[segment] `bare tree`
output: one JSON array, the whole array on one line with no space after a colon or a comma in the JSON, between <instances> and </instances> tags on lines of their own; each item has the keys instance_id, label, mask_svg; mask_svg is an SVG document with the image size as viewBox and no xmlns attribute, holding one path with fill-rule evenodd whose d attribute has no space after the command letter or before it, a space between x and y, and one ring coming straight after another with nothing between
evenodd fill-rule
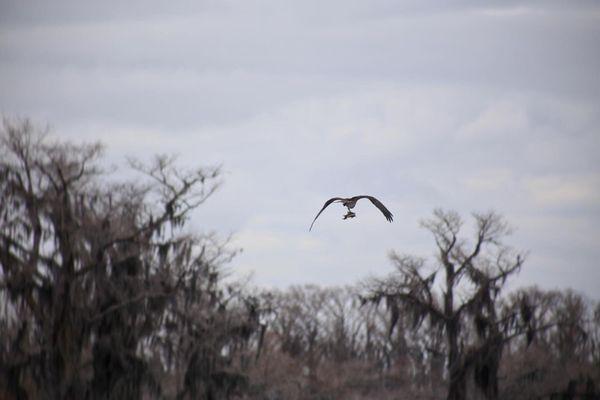
<instances>
[{"instance_id":1,"label":"bare tree","mask_svg":"<svg viewBox=\"0 0 600 400\"><path fill-rule=\"evenodd\" d=\"M519 289L505 300L505 310L521 310L518 314L520 319L525 318L529 320L525 335L520 335L520 339L511 341L506 347L506 356L502 359L501 372L504 378L502 397L508 399L551 398L598 398L598 388L600 384L600 367L595 356L597 349L597 338L593 335L598 332L599 323L594 311L594 304L580 295L570 290L560 291L543 291L536 287ZM514 313L505 315L518 315Z\"/></svg>"},{"instance_id":2,"label":"bare tree","mask_svg":"<svg viewBox=\"0 0 600 400\"><path fill-rule=\"evenodd\" d=\"M467 395L467 380L469 372L474 371L476 382L489 398L496 398L498 391L497 372L502 349L503 339L499 318L495 307L504 284L509 276L519 270L524 260L524 255L503 244L503 239L509 232L508 226L500 216L493 212L473 214L475 225L474 240L469 241L459 236L464 223L457 212L438 210L434 212L433 218L423 221L421 225L432 233L437 247L437 264L431 268L426 268L424 259L392 252L391 257L397 271L385 279L373 279L367 282L366 299L379 302L383 297L388 302L392 320L392 330L402 311L411 312L416 326L426 320L443 331L446 341L446 363L448 375L448 388L447 399L452 400L464 400ZM476 338L472 337L468 324L475 326Z\"/></svg>"},{"instance_id":3,"label":"bare tree","mask_svg":"<svg viewBox=\"0 0 600 400\"><path fill-rule=\"evenodd\" d=\"M175 167L173 158L157 157L149 166L132 160L131 165L139 174L135 181L117 182L103 171L99 164L103 147L99 144L74 145L51 140L45 133L37 131L28 121L4 122L0 137L0 285L2 331L0 353L0 369L7 377L5 390L17 398L140 398L145 392L159 395L163 388L157 378L163 363L152 364L148 355L173 316L186 310L184 306L174 307L186 291L208 288L204 298L218 297L217 289L210 282L219 266L232 255L210 237L193 235L185 232L184 227L190 212L207 200L218 186L219 169L184 170Z\"/></svg>"},{"instance_id":4,"label":"bare tree","mask_svg":"<svg viewBox=\"0 0 600 400\"><path fill-rule=\"evenodd\" d=\"M259 362L251 368L255 383L264 388L261 396L287 399L322 398L352 398L361 399L374 398L389 399L396 398L399 390L406 394L422 394L431 391L422 378L423 363L429 363L420 356L420 348L426 343L434 343L435 339L422 338L408 330L396 328L393 335L389 336L390 319L384 306L371 303L362 304L357 287L323 288L313 285L293 286L285 291L273 292L274 317L266 334L264 353Z\"/></svg>"}]
</instances>

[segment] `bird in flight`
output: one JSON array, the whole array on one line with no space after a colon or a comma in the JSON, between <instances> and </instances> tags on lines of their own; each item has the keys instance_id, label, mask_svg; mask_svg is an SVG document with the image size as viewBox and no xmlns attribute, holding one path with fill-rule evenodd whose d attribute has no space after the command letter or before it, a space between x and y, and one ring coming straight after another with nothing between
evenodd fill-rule
<instances>
[{"instance_id":1,"label":"bird in flight","mask_svg":"<svg viewBox=\"0 0 600 400\"><path fill-rule=\"evenodd\" d=\"M393 215L379 200L372 196L366 195L362 195L349 198L345 198L335 197L327 200L322 208L318 213L311 224L309 231L311 230L316 220L326 207L335 202L342 203L343 206L347 207L348 211L343 217L344 220L349 218L353 218L357 215L350 210L354 208L358 200L365 198L369 199L373 205L375 205L383 214L388 221L391 222L393 221Z\"/></svg>"}]
</instances>

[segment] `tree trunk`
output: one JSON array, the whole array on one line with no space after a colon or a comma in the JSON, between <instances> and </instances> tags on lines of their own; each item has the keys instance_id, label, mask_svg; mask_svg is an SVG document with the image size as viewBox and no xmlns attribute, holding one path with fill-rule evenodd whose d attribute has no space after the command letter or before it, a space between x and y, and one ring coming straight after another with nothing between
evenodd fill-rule
<instances>
[{"instance_id":1,"label":"tree trunk","mask_svg":"<svg viewBox=\"0 0 600 400\"><path fill-rule=\"evenodd\" d=\"M449 383L447 399L450 400L466 400L466 375L463 361L458 348L458 324L455 318L453 318L446 323L447 330L448 346L448 361Z\"/></svg>"}]
</instances>

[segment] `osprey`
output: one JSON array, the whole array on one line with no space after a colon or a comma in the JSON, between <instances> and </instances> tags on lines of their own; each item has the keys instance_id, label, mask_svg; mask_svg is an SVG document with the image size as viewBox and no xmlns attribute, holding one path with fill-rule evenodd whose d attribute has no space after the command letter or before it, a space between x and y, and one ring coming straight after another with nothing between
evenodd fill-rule
<instances>
[{"instance_id":1,"label":"osprey","mask_svg":"<svg viewBox=\"0 0 600 400\"><path fill-rule=\"evenodd\" d=\"M393 215L379 200L372 196L366 195L361 195L349 198L345 198L335 197L327 200L322 208L318 213L311 224L309 231L311 230L313 225L316 220L326 207L332 203L337 202L342 203L343 206L347 207L348 211L343 217L344 220L348 218L353 218L357 215L350 210L355 207L356 204L359 199L366 198L370 200L372 204L376 206L383 214L388 221L391 222L393 221Z\"/></svg>"}]
</instances>

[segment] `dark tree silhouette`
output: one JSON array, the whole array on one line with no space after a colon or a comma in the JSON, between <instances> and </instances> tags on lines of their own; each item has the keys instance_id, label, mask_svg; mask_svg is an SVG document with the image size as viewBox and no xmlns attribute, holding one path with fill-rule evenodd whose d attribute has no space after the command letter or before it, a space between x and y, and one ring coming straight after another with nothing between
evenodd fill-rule
<instances>
[{"instance_id":1,"label":"dark tree silhouette","mask_svg":"<svg viewBox=\"0 0 600 400\"><path fill-rule=\"evenodd\" d=\"M383 297L388 303L392 318L392 330L402 310L412 313L416 326L427 318L433 326L437 326L445 335L447 348L446 362L449 379L447 399L452 400L464 400L467 395L467 379L469 371L474 371L475 381L489 399L498 395L498 383L497 374L504 338L496 308L500 293L508 277L519 270L524 260L524 255L503 244L502 240L509 232L506 222L494 212L473 215L475 223L474 241L469 241L459 236L464 222L456 212L435 210L433 218L423 221L421 225L432 233L437 247L437 265L429 270L425 266L425 259L392 253L391 258L397 270L385 279L373 279L367 283L366 299L379 302ZM477 340L470 339L469 322L475 327Z\"/></svg>"},{"instance_id":2,"label":"dark tree silhouette","mask_svg":"<svg viewBox=\"0 0 600 400\"><path fill-rule=\"evenodd\" d=\"M597 357L599 320L596 313L600 303L594 304L582 296L570 290L560 291L543 291L536 287L519 289L505 300L505 310L514 310L504 314L512 317L516 315L518 320L527 319L528 324L518 323L525 332L507 345L502 363L501 374L504 378L503 398L521 399L546 398L599 399L598 386L600 379L600 364ZM520 329L515 329L516 336Z\"/></svg>"},{"instance_id":3,"label":"dark tree silhouette","mask_svg":"<svg viewBox=\"0 0 600 400\"><path fill-rule=\"evenodd\" d=\"M199 384L206 387L223 378L215 354L220 354L221 348L216 346L212 354L211 383L196 380L193 367L205 359L198 343L208 347L207 336L219 337L222 344L242 335L230 326L219 330L225 311L224 294L219 290L220 265L234 255L213 237L192 235L183 230L191 211L211 197L219 183L219 169L200 169L188 171L175 167L173 158L161 156L148 165L133 160L129 163L138 174L135 180L120 182L99 167L103 149L100 144L75 145L51 140L47 135L38 131L27 121L5 121L0 136L0 297L2 301L1 319L0 375L7 376L4 391L16 398L141 398L145 393L157 396L169 386L160 381L168 350L189 351L182 379L174 384L171 391L185 393ZM247 312L237 325L244 321L250 330L254 322ZM240 313L249 308L239 306Z\"/></svg>"}]
</instances>

